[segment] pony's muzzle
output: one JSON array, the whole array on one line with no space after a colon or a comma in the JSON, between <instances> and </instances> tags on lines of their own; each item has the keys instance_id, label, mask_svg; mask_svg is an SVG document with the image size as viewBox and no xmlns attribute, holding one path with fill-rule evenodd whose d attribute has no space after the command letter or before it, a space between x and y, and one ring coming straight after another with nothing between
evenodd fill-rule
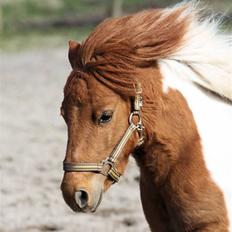
<instances>
[{"instance_id":1,"label":"pony's muzzle","mask_svg":"<svg viewBox=\"0 0 232 232\"><path fill-rule=\"evenodd\" d=\"M78 212L82 212L86 213L95 212L101 201L104 189L104 183L106 179L106 177L100 174L96 174L83 172L78 173L72 172L65 172L63 180L61 186L63 197L65 201L70 207L73 211Z\"/></svg>"}]
</instances>

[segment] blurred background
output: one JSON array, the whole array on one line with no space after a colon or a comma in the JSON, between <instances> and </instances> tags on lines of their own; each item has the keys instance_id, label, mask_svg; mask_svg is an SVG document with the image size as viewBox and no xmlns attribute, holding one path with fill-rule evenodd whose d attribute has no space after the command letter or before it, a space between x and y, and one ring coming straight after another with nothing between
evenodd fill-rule
<instances>
[{"instance_id":1,"label":"blurred background","mask_svg":"<svg viewBox=\"0 0 232 232\"><path fill-rule=\"evenodd\" d=\"M176 0L45 0L0 0L0 49L7 50L21 50L27 48L32 48L36 46L49 47L65 46L68 39L72 38L79 39L83 39L91 30L97 24L107 17L113 17L135 12L144 9L154 7L164 7L179 2ZM209 11L214 10L220 14L225 15L225 19L228 25L232 23L232 0L203 0L200 2L208 6Z\"/></svg>"},{"instance_id":2,"label":"blurred background","mask_svg":"<svg viewBox=\"0 0 232 232\"><path fill-rule=\"evenodd\" d=\"M141 206L138 186L139 174L135 163L131 160L128 170L123 178L105 194L103 201L95 215L75 214L69 209L64 202L59 188L62 177L62 161L64 157L66 144L66 127L62 119L59 115L59 110L63 95L62 91L67 77L71 70L67 57L67 44L70 39L82 41L97 24L107 17L114 17L153 7L163 7L180 2L175 0L54 0L0 0L0 147L0 232L34 232L49 231L82 232L97 231L138 232L149 231ZM202 0L200 4L206 4L209 12L213 11L225 17L225 22L223 30L232 30L232 0Z\"/></svg>"}]
</instances>

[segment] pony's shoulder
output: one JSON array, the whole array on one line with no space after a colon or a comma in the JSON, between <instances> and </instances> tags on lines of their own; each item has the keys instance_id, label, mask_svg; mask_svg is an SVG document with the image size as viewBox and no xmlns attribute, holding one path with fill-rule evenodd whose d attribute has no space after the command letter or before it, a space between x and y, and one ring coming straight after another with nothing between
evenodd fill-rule
<instances>
[{"instance_id":1,"label":"pony's shoulder","mask_svg":"<svg viewBox=\"0 0 232 232\"><path fill-rule=\"evenodd\" d=\"M184 96L188 103L191 110L192 110L201 138L203 150L204 157L207 166L213 178L223 191L225 198L229 214L230 221L232 222L232 181L231 183L232 175L231 169L232 159L232 145L231 141L232 135L232 125L231 121L232 117L232 103L217 96L215 96L211 93L206 94L206 90L202 89L195 85L190 83L186 83L182 81L180 86L178 86L180 91Z\"/></svg>"}]
</instances>

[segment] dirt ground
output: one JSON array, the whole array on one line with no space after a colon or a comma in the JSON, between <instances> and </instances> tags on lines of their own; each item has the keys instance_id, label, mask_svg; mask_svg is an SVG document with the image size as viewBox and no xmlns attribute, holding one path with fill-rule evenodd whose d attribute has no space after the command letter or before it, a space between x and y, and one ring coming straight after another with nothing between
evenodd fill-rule
<instances>
[{"instance_id":1,"label":"dirt ground","mask_svg":"<svg viewBox=\"0 0 232 232\"><path fill-rule=\"evenodd\" d=\"M62 168L62 161L64 157L66 144L66 127L62 119L59 115L59 110L62 98L62 89L70 69L65 48L52 50L30 51L25 52L0 55L0 123L0 141L1 145L0 156L0 232L39 232L43 231L88 232L95 231L140 232L149 231L142 210L138 185L138 170L132 159L127 172L117 185L113 186L105 195L102 203L95 214L77 214L71 211L64 202L59 188L63 173Z\"/></svg>"}]
</instances>

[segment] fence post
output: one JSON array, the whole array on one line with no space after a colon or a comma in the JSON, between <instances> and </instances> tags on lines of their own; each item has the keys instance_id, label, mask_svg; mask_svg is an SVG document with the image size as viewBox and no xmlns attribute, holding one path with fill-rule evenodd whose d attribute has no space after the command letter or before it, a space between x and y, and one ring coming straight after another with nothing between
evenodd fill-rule
<instances>
[{"instance_id":1,"label":"fence post","mask_svg":"<svg viewBox=\"0 0 232 232\"><path fill-rule=\"evenodd\" d=\"M122 15L122 12L123 0L113 0L112 3L112 17L118 17Z\"/></svg>"}]
</instances>

